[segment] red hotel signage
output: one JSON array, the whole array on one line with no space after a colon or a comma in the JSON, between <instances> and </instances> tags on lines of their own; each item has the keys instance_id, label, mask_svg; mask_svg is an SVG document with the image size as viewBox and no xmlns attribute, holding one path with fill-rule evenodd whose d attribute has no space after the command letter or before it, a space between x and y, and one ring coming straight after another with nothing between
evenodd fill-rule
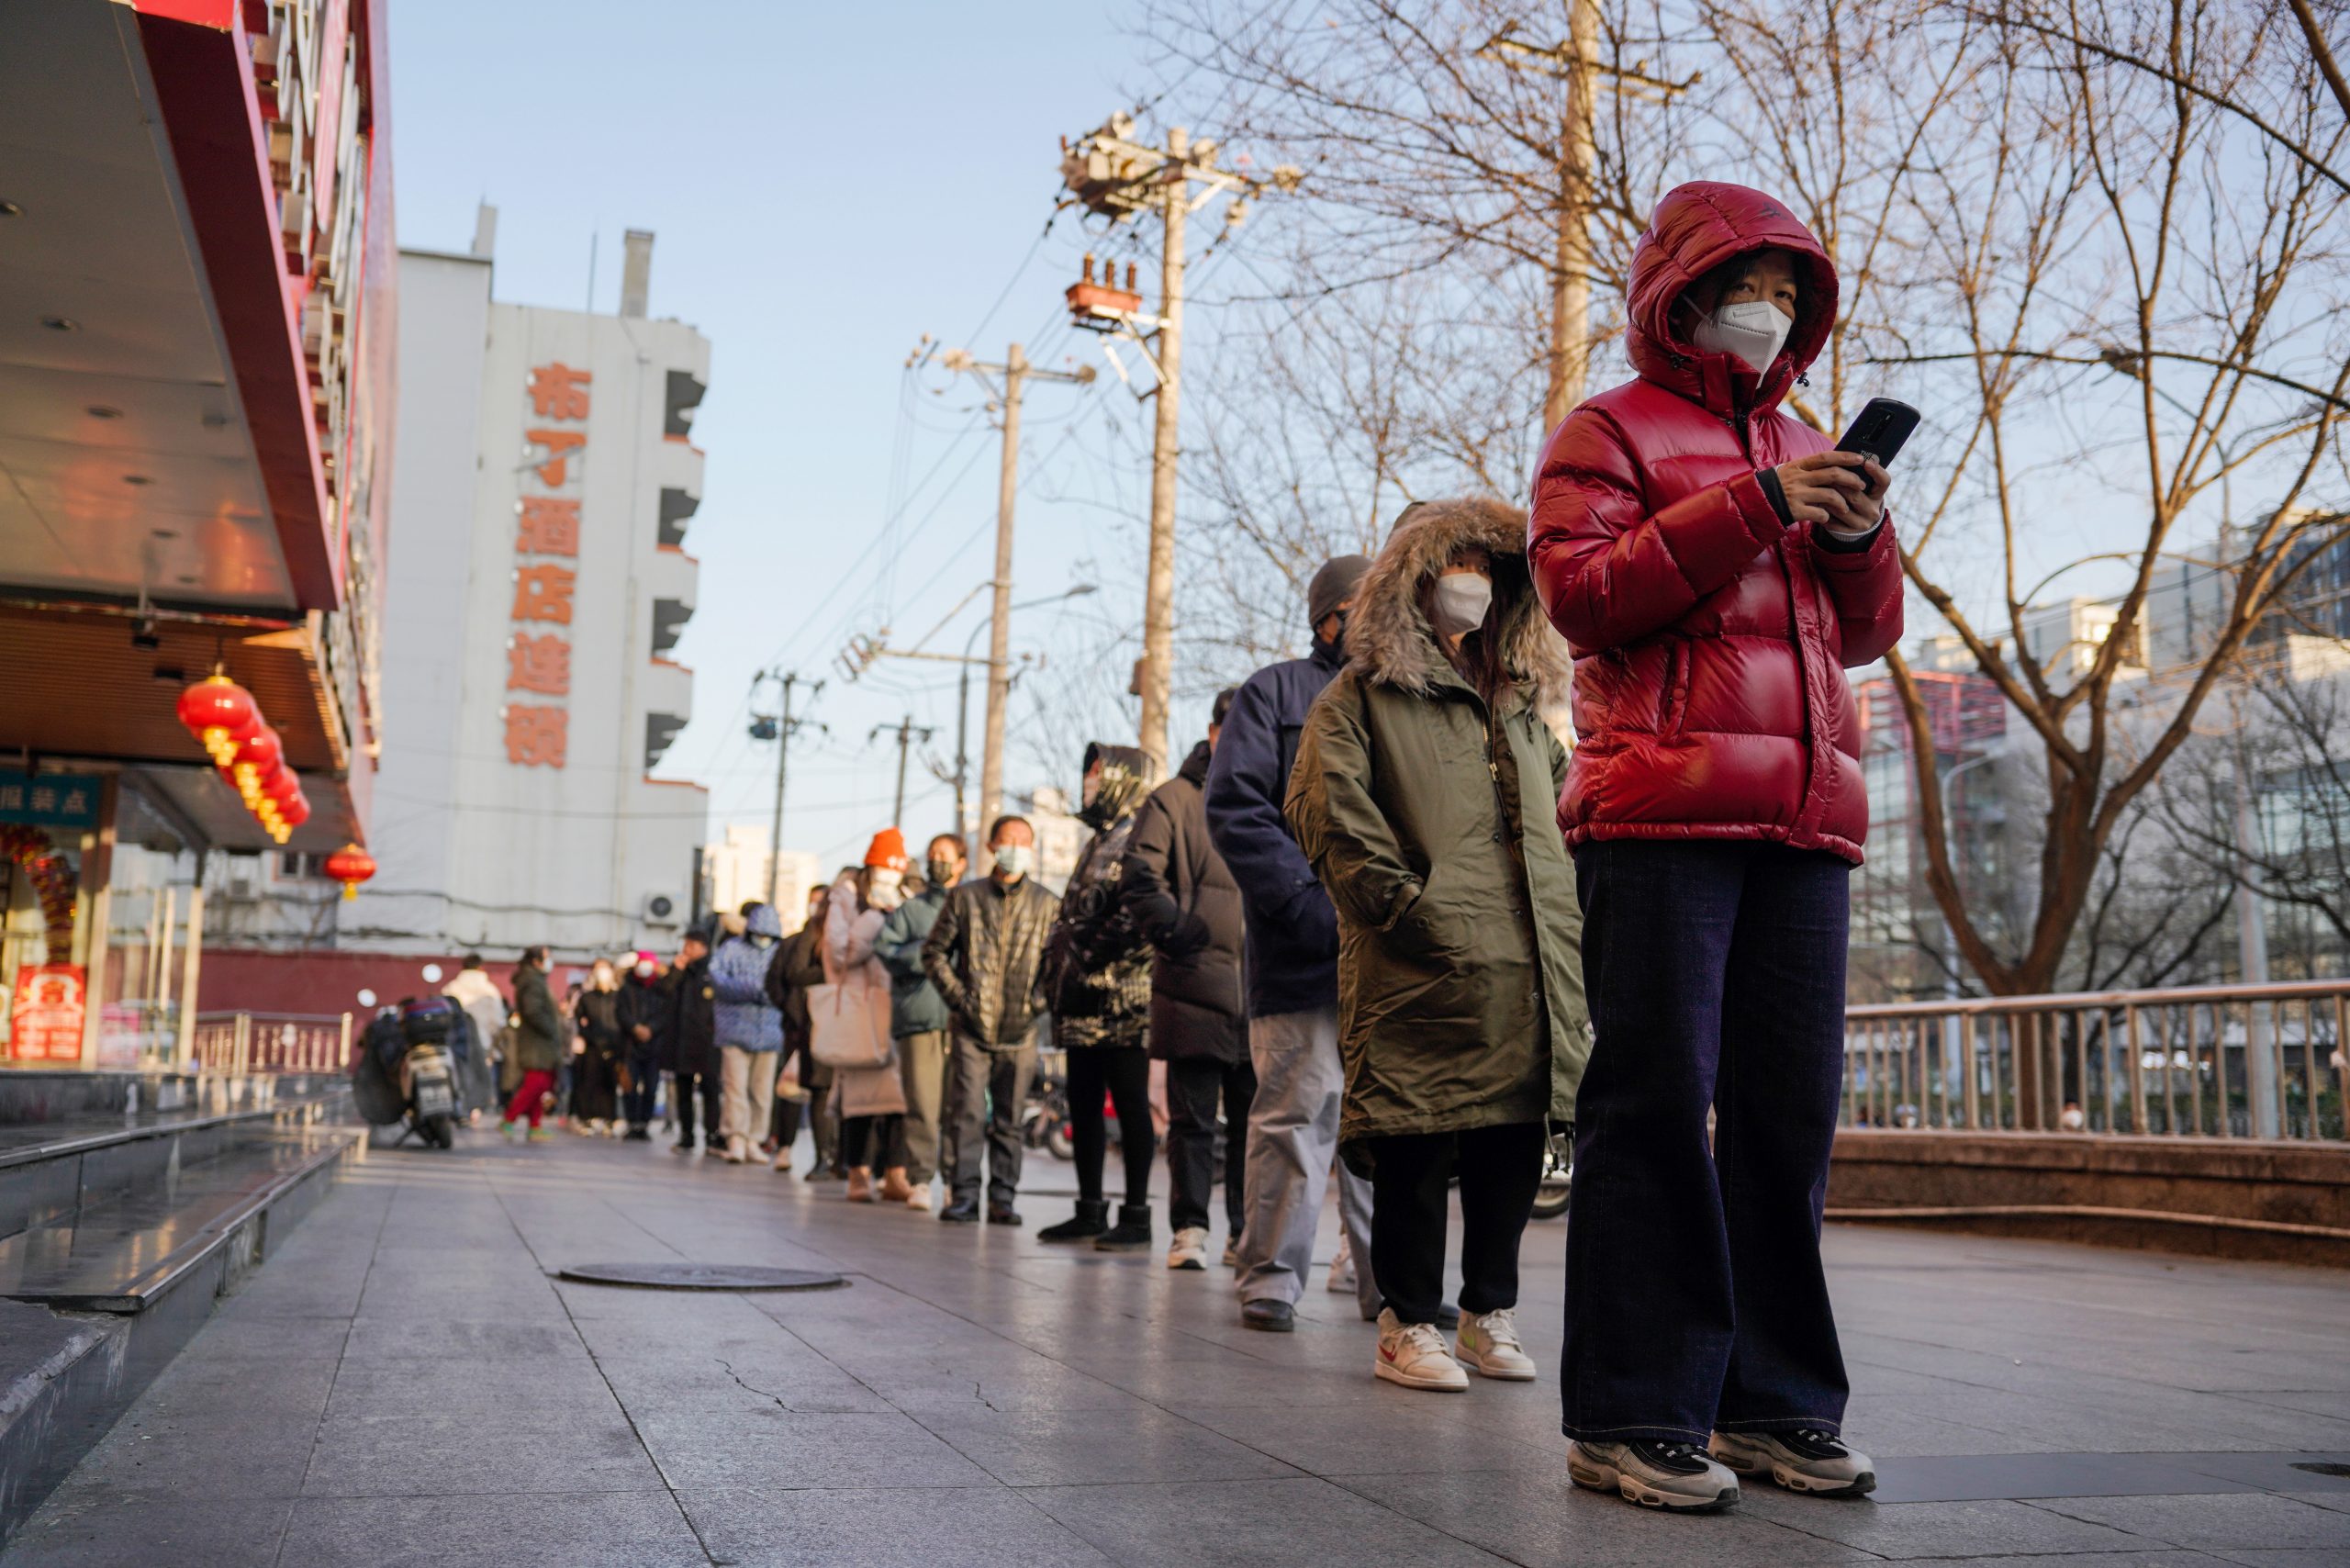
<instances>
[{"instance_id":1,"label":"red hotel signage","mask_svg":"<svg viewBox=\"0 0 2350 1568\"><path fill-rule=\"evenodd\" d=\"M570 642L563 631L572 623L578 553L580 500L557 495L523 495L520 500L507 691L540 698L567 698L570 683ZM560 426L587 421L590 409L590 373L556 362L532 368L528 393L534 415L549 423L524 431L525 441L543 457L527 470L550 490L560 490L568 482L574 459L584 459L587 431ZM510 764L563 768L566 763L568 707L560 702L510 700L503 711L506 755Z\"/></svg>"}]
</instances>

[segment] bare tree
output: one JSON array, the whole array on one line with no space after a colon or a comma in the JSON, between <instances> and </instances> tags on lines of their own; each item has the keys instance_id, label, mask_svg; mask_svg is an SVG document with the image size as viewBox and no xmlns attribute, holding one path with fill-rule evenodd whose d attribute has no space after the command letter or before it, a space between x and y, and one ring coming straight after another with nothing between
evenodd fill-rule
<instances>
[{"instance_id":1,"label":"bare tree","mask_svg":"<svg viewBox=\"0 0 2350 1568\"><path fill-rule=\"evenodd\" d=\"M2038 736L2048 775L2033 920L2020 949L1997 949L1970 917L1955 886L1930 756L1919 757L1929 882L1969 963L1997 994L2041 991L2055 982L2121 820L2191 732L2200 707L2340 519L2302 506L2303 496L2343 476L2342 416L2350 410L2350 274L2343 248L2346 190L2332 176L2347 129L2319 95L2316 66L2277 13L2172 3L1963 12L1951 28L1979 58L1968 92L2000 114L1982 120L1971 158L1938 161L1909 185L1921 246L1908 263L1907 330L1876 362L1916 367L1964 431L1903 541L1909 578ZM2226 565L2233 588L2220 627L2186 670L2167 722L2143 744L2119 745L2114 701L2143 672L2148 604L2165 554L2218 487L2258 484L2271 508ZM2053 582L2092 565L2118 589L2093 636L2035 645L2030 613ZM1997 610L1971 608L1944 577L1952 559L1998 563ZM2106 520L2052 546L2051 503ZM1915 723L1923 700L1898 655L1887 661Z\"/></svg>"},{"instance_id":2,"label":"bare tree","mask_svg":"<svg viewBox=\"0 0 2350 1568\"><path fill-rule=\"evenodd\" d=\"M1529 456L1529 426L1515 413L1511 393L1528 368L1515 319L1488 294L1414 279L1380 279L1355 288L1315 291L1314 303L1234 301L1219 325L1187 499L1182 607L1192 662L1210 689L1304 644L1304 593L1314 572L1332 554L1377 552L1393 520L1411 501L1441 493L1507 493L1517 487ZM1296 256L1279 274L1311 289L1319 275L1309 254Z\"/></svg>"},{"instance_id":3,"label":"bare tree","mask_svg":"<svg viewBox=\"0 0 2350 1568\"><path fill-rule=\"evenodd\" d=\"M2270 659L2259 670L2259 678L2234 683L2217 708L2221 722L2182 749L2155 793L2165 825L2186 854L2234 886L2247 883L2267 904L2301 912L2327 935L2336 959L2350 955L2350 684L2338 674L2298 680ZM2333 661L2344 663L2343 644L2333 644Z\"/></svg>"},{"instance_id":4,"label":"bare tree","mask_svg":"<svg viewBox=\"0 0 2350 1568\"><path fill-rule=\"evenodd\" d=\"M1900 465L1894 501L1909 581L2034 734L2044 776L2027 916L2012 936L1972 913L1956 880L1922 697L1900 656L1888 660L1916 745L1925 879L1966 963L1995 994L2046 991L2084 960L2082 921L2102 919L2095 969L2111 968L2119 902L2102 903L2118 834L2255 628L2277 611L2314 547L2342 530L2343 416L2350 411L2350 125L2332 91L2332 49L2300 0L1837 0L1809 7L1751 0L1578 0L1538 10L1480 0L1158 0L1150 32L1225 128L1307 170L1304 204L1327 229L1326 266L1268 293L1309 308L1393 276L1558 299L1562 213L1587 218L1589 283L1619 297L1632 242L1665 186L1695 175L1747 181L1780 195L1823 240L1843 278L1838 329L1791 406L1825 430L1879 390L1908 396L1930 419ZM2164 725L2122 740L2113 716L2144 666L2150 601L2168 557L2216 530L2215 501L2232 487L2260 496L2262 517L2226 562L2232 590L2219 632L2197 651ZM1594 115L1588 181L1571 191L1564 69L1572 62L1617 85ZM1518 365L1559 367L1540 304L1525 312L1512 353L1482 344L1498 377ZM2058 594L2102 601L2095 632L2039 639L2034 611ZM1595 33L1589 51L1560 51L1579 23Z\"/></svg>"}]
</instances>

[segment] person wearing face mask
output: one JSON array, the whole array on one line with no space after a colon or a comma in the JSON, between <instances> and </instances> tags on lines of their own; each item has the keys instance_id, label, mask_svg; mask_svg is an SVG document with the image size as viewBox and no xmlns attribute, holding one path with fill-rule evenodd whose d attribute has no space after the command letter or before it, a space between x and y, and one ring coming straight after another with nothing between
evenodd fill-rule
<instances>
[{"instance_id":1,"label":"person wearing face mask","mask_svg":"<svg viewBox=\"0 0 2350 1568\"><path fill-rule=\"evenodd\" d=\"M696 1148L696 1112L699 1104L704 1146L712 1152L722 1148L722 1064L715 1036L715 990L708 972L714 928L707 917L686 931L677 960L659 983L670 1007L666 1030L662 1032L664 1064L669 1073L679 1135L673 1152L689 1155Z\"/></svg>"},{"instance_id":2,"label":"person wearing face mask","mask_svg":"<svg viewBox=\"0 0 2350 1568\"><path fill-rule=\"evenodd\" d=\"M1525 568L1523 513L1497 500L1423 502L1402 520L1360 589L1347 665L1309 714L1286 796L1287 819L1335 904L1338 924L1338 1047L1346 1067L1340 1158L1369 1175L1373 1190L1369 1271L1382 1298L1374 1374L1408 1388L1453 1392L1468 1386L1463 1364L1492 1379L1529 1382L1537 1373L1516 1326L1519 1243L1539 1186L1547 1121L1565 1125L1589 1044L1571 862L1548 817L1568 758L1540 712L1563 701L1569 676L1565 649L1544 621ZM1458 1175L1463 1224L1456 1361L1440 1333L1449 1178Z\"/></svg>"},{"instance_id":3,"label":"person wearing face mask","mask_svg":"<svg viewBox=\"0 0 2350 1568\"><path fill-rule=\"evenodd\" d=\"M923 965L951 1014L953 1037L943 1104L951 1201L939 1215L944 1223L979 1221L983 1156L988 1164L987 1223L1016 1226L1023 1222L1015 1205L1024 1149L1020 1123L1036 1056L1035 1032L1046 1008L1038 985L1045 938L1057 917L1060 900L1035 881L1035 828L1023 817L1005 815L991 823L987 839L992 865L989 874L951 890L923 947Z\"/></svg>"},{"instance_id":4,"label":"person wearing face mask","mask_svg":"<svg viewBox=\"0 0 2350 1568\"><path fill-rule=\"evenodd\" d=\"M595 959L588 982L573 1005L577 1032L574 1042L573 1076L569 1113L572 1130L588 1136L614 1136L619 1130L617 1084L625 1047L619 971L609 959Z\"/></svg>"},{"instance_id":5,"label":"person wearing face mask","mask_svg":"<svg viewBox=\"0 0 2350 1568\"><path fill-rule=\"evenodd\" d=\"M830 886L812 887L802 925L780 943L767 976L768 995L781 1011L783 1042L774 1099L770 1102L767 1142L761 1146L777 1175L788 1175L792 1168L796 1143L804 1116L811 1134L815 1159L802 1180L811 1182L847 1180L833 1093L834 1068L814 1058L809 999L811 987L825 983L824 953Z\"/></svg>"},{"instance_id":6,"label":"person wearing face mask","mask_svg":"<svg viewBox=\"0 0 2350 1568\"><path fill-rule=\"evenodd\" d=\"M622 1100L628 1128L625 1137L638 1141L648 1141L660 1079L663 1041L668 1013L667 1002L655 985L661 972L658 958L650 950L636 951L620 991L620 1021L622 1036L622 1058L627 1076Z\"/></svg>"},{"instance_id":7,"label":"person wearing face mask","mask_svg":"<svg viewBox=\"0 0 2350 1568\"><path fill-rule=\"evenodd\" d=\"M1080 820L1093 830L1064 890L1058 918L1046 940L1043 983L1055 1022L1055 1043L1066 1051L1069 1112L1080 1193L1072 1218L1040 1231L1038 1240L1056 1243L1091 1242L1099 1250L1124 1251L1146 1249L1153 1237L1148 1185L1156 1142L1148 1094L1149 956L1135 912L1122 899L1123 861L1146 790L1147 759L1138 749L1099 743L1089 744L1082 759ZM1110 1223L1102 1179L1106 1157L1105 1095L1116 1103L1125 1174L1124 1200L1114 1226Z\"/></svg>"},{"instance_id":8,"label":"person wearing face mask","mask_svg":"<svg viewBox=\"0 0 2350 1568\"><path fill-rule=\"evenodd\" d=\"M827 981L845 992L858 1008L887 1018L891 1005L890 978L874 947L887 917L902 904L907 857L901 834L892 826L874 835L861 868L845 868L834 884L824 921L824 969ZM880 1200L902 1204L910 1195L903 1130L905 1103L894 1037L890 1059L873 1068L835 1066L832 1093L840 1120L842 1146L849 1172L847 1200L859 1203L874 1202L873 1171L881 1170Z\"/></svg>"},{"instance_id":9,"label":"person wearing face mask","mask_svg":"<svg viewBox=\"0 0 2350 1568\"><path fill-rule=\"evenodd\" d=\"M965 867L963 842L953 834L939 834L926 846L924 890L890 912L875 941L875 952L890 974L892 1031L899 1055L906 1108L904 1128L909 1207L927 1209L932 1205L932 1182L939 1168L941 1114L951 1019L946 1003L922 965L922 950L950 890L961 881Z\"/></svg>"},{"instance_id":10,"label":"person wearing face mask","mask_svg":"<svg viewBox=\"0 0 2350 1568\"><path fill-rule=\"evenodd\" d=\"M722 1149L727 1163L744 1163L763 1126L773 1091L782 1041L781 1012L768 992L767 979L780 939L780 924L772 906L754 900L744 905L741 914L722 920L726 934L709 959L709 976L715 993L715 1025L721 1058Z\"/></svg>"},{"instance_id":11,"label":"person wearing face mask","mask_svg":"<svg viewBox=\"0 0 2350 1568\"><path fill-rule=\"evenodd\" d=\"M1214 698L1206 740L1196 745L1173 778L1156 789L1138 812L1123 868L1124 899L1155 951L1151 978L1149 1048L1152 1058L1166 1062L1169 1129L1167 1140L1171 1241L1166 1266L1181 1271L1205 1270L1220 1100L1225 1145L1224 1179L1228 1246L1236 1245L1245 1224L1247 1124L1256 1082L1248 1057L1241 958L1245 918L1239 889L1206 834L1203 784L1237 691L1228 688Z\"/></svg>"},{"instance_id":12,"label":"person wearing face mask","mask_svg":"<svg viewBox=\"0 0 2350 1568\"><path fill-rule=\"evenodd\" d=\"M1536 475L1528 550L1538 592L1573 652L1577 748L1558 805L1587 923L1583 953L1598 1038L1581 1092L1567 1255L1561 1412L1573 1481L1657 1506L1712 1510L1737 1501L1740 1472L1816 1495L1867 1492L1874 1468L1841 1439L1848 1386L1818 1247L1822 1201L1843 1072L1849 878L1868 827L1857 716L1843 670L1880 657L1901 635L1904 588L1881 468L1780 409L1833 329L1839 282L1824 248L1779 201L1737 185L1706 181L1667 193L1634 250L1625 320L1635 380L1586 400L1550 435Z\"/></svg>"},{"instance_id":13,"label":"person wearing face mask","mask_svg":"<svg viewBox=\"0 0 2350 1568\"><path fill-rule=\"evenodd\" d=\"M1337 924L1331 902L1283 819L1283 804L1302 730L1315 700L1344 664L1348 620L1371 560L1351 554L1326 561L1311 580L1306 598L1311 655L1260 668L1238 687L1210 761L1203 795L1207 831L1245 899L1248 1048L1256 1084L1246 1137L1245 1223L1237 1248L1228 1248L1244 1326L1265 1332L1292 1332L1336 1154L1343 1073L1337 1044ZM1368 1182L1340 1169L1337 1176L1342 1221L1358 1269L1355 1293L1364 1319L1375 1318L1380 1303L1369 1268L1371 1197Z\"/></svg>"}]
</instances>

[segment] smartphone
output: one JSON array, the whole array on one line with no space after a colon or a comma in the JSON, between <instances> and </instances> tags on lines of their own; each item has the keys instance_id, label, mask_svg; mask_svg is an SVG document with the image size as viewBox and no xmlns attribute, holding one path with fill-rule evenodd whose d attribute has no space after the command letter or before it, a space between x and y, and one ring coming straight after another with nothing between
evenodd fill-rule
<instances>
[{"instance_id":1,"label":"smartphone","mask_svg":"<svg viewBox=\"0 0 2350 1568\"><path fill-rule=\"evenodd\" d=\"M1870 399L1838 442L1835 450L1873 455L1881 465L1888 468L1921 418L1918 409L1899 400L1882 397Z\"/></svg>"}]
</instances>

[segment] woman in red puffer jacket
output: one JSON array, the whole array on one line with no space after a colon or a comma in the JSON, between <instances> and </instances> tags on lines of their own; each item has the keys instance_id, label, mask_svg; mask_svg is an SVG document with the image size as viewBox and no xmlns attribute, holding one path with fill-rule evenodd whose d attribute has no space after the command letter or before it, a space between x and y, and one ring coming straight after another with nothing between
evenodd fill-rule
<instances>
[{"instance_id":1,"label":"woman in red puffer jacket","mask_svg":"<svg viewBox=\"0 0 2350 1568\"><path fill-rule=\"evenodd\" d=\"M1559 806L1585 914L1583 962L1597 1042L1579 1094L1561 1394L1574 1480L1663 1506L1710 1509L1736 1500L1735 1470L1813 1493L1863 1493L1874 1484L1869 1462L1839 1440L1847 1387L1818 1250L1819 1216L1842 1077L1847 883L1867 830L1856 714L1843 669L1881 656L1902 631L1901 573L1876 462L1844 453L1778 406L1829 337L1838 297L1834 268L1813 234L1780 203L1745 187L1709 182L1680 185L1660 203L1636 250L1627 316L1633 381L1586 400L1549 439L1535 483L1528 558L1544 606L1574 654L1577 745Z\"/></svg>"}]
</instances>

